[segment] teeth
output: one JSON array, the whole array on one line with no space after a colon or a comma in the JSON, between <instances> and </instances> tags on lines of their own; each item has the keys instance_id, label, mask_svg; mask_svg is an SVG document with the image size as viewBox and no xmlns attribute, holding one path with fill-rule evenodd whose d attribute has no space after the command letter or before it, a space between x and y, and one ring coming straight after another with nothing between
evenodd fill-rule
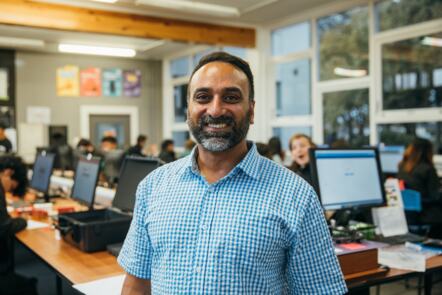
<instances>
[{"instance_id":1,"label":"teeth","mask_svg":"<svg viewBox=\"0 0 442 295\"><path fill-rule=\"evenodd\" d=\"M224 124L209 124L207 125L211 128L220 128L218 129L224 128L228 125Z\"/></svg>"}]
</instances>

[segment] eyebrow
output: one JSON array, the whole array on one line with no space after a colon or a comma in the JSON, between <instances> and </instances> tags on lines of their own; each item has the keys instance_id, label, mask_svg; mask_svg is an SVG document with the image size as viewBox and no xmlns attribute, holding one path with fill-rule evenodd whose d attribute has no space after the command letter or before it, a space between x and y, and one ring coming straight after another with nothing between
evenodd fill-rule
<instances>
[{"instance_id":1,"label":"eyebrow","mask_svg":"<svg viewBox=\"0 0 442 295\"><path fill-rule=\"evenodd\" d=\"M242 93L241 89L237 87L228 87L223 89L224 92L237 92ZM205 87L200 87L195 90L194 93L201 92L210 92L212 91L211 88Z\"/></svg>"}]
</instances>

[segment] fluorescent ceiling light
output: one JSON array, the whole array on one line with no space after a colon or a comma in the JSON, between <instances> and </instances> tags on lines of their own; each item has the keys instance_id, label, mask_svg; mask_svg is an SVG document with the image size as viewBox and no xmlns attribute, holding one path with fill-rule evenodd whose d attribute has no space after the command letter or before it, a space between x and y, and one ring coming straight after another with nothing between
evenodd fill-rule
<instances>
[{"instance_id":1,"label":"fluorescent ceiling light","mask_svg":"<svg viewBox=\"0 0 442 295\"><path fill-rule=\"evenodd\" d=\"M98 55L108 56L127 57L133 57L136 55L136 51L134 49L124 48L103 47L97 46L76 45L74 44L59 44L58 49L60 52L71 53L83 54Z\"/></svg>"},{"instance_id":2,"label":"fluorescent ceiling light","mask_svg":"<svg viewBox=\"0 0 442 295\"><path fill-rule=\"evenodd\" d=\"M119 0L91 0L96 2L111 3L115 3Z\"/></svg>"},{"instance_id":3,"label":"fluorescent ceiling light","mask_svg":"<svg viewBox=\"0 0 442 295\"><path fill-rule=\"evenodd\" d=\"M225 17L236 17L240 16L240 12L238 8L232 7L206 3L193 1L173 0L137 0L135 4L139 4L152 6L174 10L181 11L186 11L192 13L202 14L209 15Z\"/></svg>"},{"instance_id":4,"label":"fluorescent ceiling light","mask_svg":"<svg viewBox=\"0 0 442 295\"><path fill-rule=\"evenodd\" d=\"M438 47L442 47L442 39L440 38L428 37L426 37L420 42L424 45L434 46Z\"/></svg>"},{"instance_id":5,"label":"fluorescent ceiling light","mask_svg":"<svg viewBox=\"0 0 442 295\"><path fill-rule=\"evenodd\" d=\"M31 39L22 38L8 37L4 37L0 36L0 45L8 47L33 47L42 48L45 46L45 42L43 40Z\"/></svg>"},{"instance_id":6,"label":"fluorescent ceiling light","mask_svg":"<svg viewBox=\"0 0 442 295\"><path fill-rule=\"evenodd\" d=\"M344 68L336 67L334 70L334 74L341 76L348 77L362 77L367 75L367 70L363 69L359 70L346 69Z\"/></svg>"}]
</instances>

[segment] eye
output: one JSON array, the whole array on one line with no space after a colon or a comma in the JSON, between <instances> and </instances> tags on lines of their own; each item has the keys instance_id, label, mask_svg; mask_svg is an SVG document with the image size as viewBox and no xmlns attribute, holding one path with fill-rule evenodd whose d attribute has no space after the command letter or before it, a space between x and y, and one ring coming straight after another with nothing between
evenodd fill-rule
<instances>
[{"instance_id":1,"label":"eye","mask_svg":"<svg viewBox=\"0 0 442 295\"><path fill-rule=\"evenodd\" d=\"M224 101L228 103L235 103L239 101L240 99L240 97L235 95L227 95L224 97Z\"/></svg>"},{"instance_id":2,"label":"eye","mask_svg":"<svg viewBox=\"0 0 442 295\"><path fill-rule=\"evenodd\" d=\"M195 100L201 103L207 102L210 101L210 96L208 94L200 93L195 96Z\"/></svg>"}]
</instances>

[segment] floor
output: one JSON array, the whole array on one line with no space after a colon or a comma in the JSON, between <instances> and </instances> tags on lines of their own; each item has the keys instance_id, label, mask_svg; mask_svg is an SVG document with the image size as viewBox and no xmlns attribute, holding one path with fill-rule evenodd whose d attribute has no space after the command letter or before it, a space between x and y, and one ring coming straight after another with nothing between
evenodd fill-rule
<instances>
[{"instance_id":1,"label":"floor","mask_svg":"<svg viewBox=\"0 0 442 295\"><path fill-rule=\"evenodd\" d=\"M38 290L40 295L56 295L56 280L55 273L47 266L27 249L17 243L16 244L16 271L21 274L30 277L36 277L38 280ZM418 294L417 287L417 279L409 279L409 285L412 287L406 288L404 281L400 281L383 285L380 288L380 295L413 295ZM438 281L433 287L432 295L442 295L442 271L435 275L434 279ZM63 281L63 295L78 295L80 293L73 289L68 282ZM370 290L370 295L377 295L376 287L372 287Z\"/></svg>"}]
</instances>

